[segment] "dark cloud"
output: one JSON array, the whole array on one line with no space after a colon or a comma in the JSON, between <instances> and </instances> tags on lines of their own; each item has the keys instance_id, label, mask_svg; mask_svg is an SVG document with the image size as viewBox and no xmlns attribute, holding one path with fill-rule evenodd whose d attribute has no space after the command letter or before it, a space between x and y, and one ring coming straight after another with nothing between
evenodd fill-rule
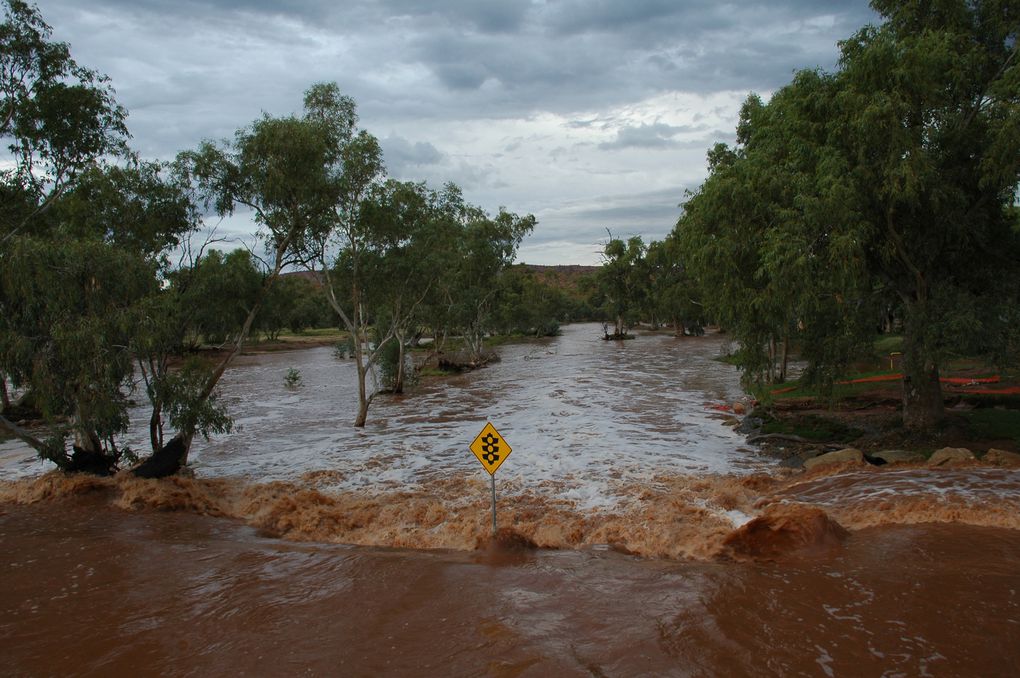
<instances>
[{"instance_id":1,"label":"dark cloud","mask_svg":"<svg viewBox=\"0 0 1020 678\"><path fill-rule=\"evenodd\" d=\"M444 2L413 0L386 0L382 5L394 13L403 14L417 18L427 18L440 21L453 26L469 26L480 32L507 33L518 30L522 25L532 3L527 0L500 0L489 2L474 0L452 0Z\"/></svg>"},{"instance_id":2,"label":"dark cloud","mask_svg":"<svg viewBox=\"0 0 1020 678\"><path fill-rule=\"evenodd\" d=\"M645 34L661 35L683 26L690 32L709 29L723 29L733 21L725 19L726 5L710 1L634 0L627 2L615 2L611 0L567 0L552 6L548 16L548 22L551 28L561 34L575 35L593 31L613 33L638 30Z\"/></svg>"},{"instance_id":3,"label":"dark cloud","mask_svg":"<svg viewBox=\"0 0 1020 678\"><path fill-rule=\"evenodd\" d=\"M677 146L679 141L675 138L679 135L704 130L705 127L677 126L660 123L624 127L618 130L616 138L612 141L599 144L599 148L603 150L613 150L627 148L664 149Z\"/></svg>"},{"instance_id":4,"label":"dark cloud","mask_svg":"<svg viewBox=\"0 0 1020 678\"><path fill-rule=\"evenodd\" d=\"M541 227L528 241L534 246L545 243L572 240L581 243L598 243L606 240L608 231L615 237L628 237L632 235L643 234L646 240L661 239L672 230L681 213L680 203L684 198L684 186L675 188L618 195L598 196L579 204L570 204L558 209L541 211L537 214Z\"/></svg>"},{"instance_id":5,"label":"dark cloud","mask_svg":"<svg viewBox=\"0 0 1020 678\"><path fill-rule=\"evenodd\" d=\"M316 81L335 81L358 102L363 126L380 136L390 170L403 178L461 182L469 199L491 210L502 204L519 211L523 205L543 214L535 237L568 240L573 228L583 243L604 227L625 223L660 234L669 228L680 192L664 202L646 191L668 172L678 186L704 175L704 150L717 140L729 142L741 94L753 90L767 98L800 68L834 68L838 55L836 43L876 17L864 0L783 0L718 3L712 0L346 0L43 0L42 14L80 62L111 76L119 100L128 110L134 148L147 157L169 157L208 138L225 139L263 113L282 115L299 110L303 90ZM681 92L691 110L669 111L647 103ZM644 192L640 200L601 197L610 175L620 191Z\"/></svg>"},{"instance_id":6,"label":"dark cloud","mask_svg":"<svg viewBox=\"0 0 1020 678\"><path fill-rule=\"evenodd\" d=\"M401 136L390 136L380 141L387 169L391 174L403 177L409 172L424 166L435 165L443 161L445 156L433 144L426 142L411 142Z\"/></svg>"}]
</instances>

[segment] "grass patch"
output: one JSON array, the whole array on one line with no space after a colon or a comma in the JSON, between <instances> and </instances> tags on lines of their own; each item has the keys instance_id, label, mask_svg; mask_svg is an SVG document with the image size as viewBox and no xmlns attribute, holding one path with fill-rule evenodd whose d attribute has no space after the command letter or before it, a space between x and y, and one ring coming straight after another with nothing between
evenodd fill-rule
<instances>
[{"instance_id":1,"label":"grass patch","mask_svg":"<svg viewBox=\"0 0 1020 678\"><path fill-rule=\"evenodd\" d=\"M899 335L882 335L874 341L873 345L875 350L880 356L885 357L894 352L902 352L903 344L903 337Z\"/></svg>"},{"instance_id":2,"label":"grass patch","mask_svg":"<svg viewBox=\"0 0 1020 678\"><path fill-rule=\"evenodd\" d=\"M795 435L809 440L821 442L847 442L860 436L858 431L839 422L812 415L807 416L767 421L763 427L763 433L774 434Z\"/></svg>"},{"instance_id":3,"label":"grass patch","mask_svg":"<svg viewBox=\"0 0 1020 678\"><path fill-rule=\"evenodd\" d=\"M290 332L281 332L278 336L278 340L283 341L299 341L311 339L328 339L349 336L348 332L335 328L314 328L304 330L298 333ZM267 339L263 335L263 341Z\"/></svg>"},{"instance_id":4,"label":"grass patch","mask_svg":"<svg viewBox=\"0 0 1020 678\"><path fill-rule=\"evenodd\" d=\"M961 397L963 401L980 409L1003 408L1014 410L1020 410L1020 395L1004 394L963 394Z\"/></svg>"},{"instance_id":5,"label":"grass patch","mask_svg":"<svg viewBox=\"0 0 1020 678\"><path fill-rule=\"evenodd\" d=\"M459 374L457 371L447 370L432 366L422 367L418 372L419 377L445 377Z\"/></svg>"},{"instance_id":6,"label":"grass patch","mask_svg":"<svg viewBox=\"0 0 1020 678\"><path fill-rule=\"evenodd\" d=\"M974 431L983 438L990 439L1011 439L1020 443L1020 410L991 408L979 408L964 414Z\"/></svg>"}]
</instances>

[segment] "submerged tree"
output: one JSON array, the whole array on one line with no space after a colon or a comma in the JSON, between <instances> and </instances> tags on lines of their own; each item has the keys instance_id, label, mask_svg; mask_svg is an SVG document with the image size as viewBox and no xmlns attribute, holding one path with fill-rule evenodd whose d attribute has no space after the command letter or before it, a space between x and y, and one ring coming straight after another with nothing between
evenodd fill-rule
<instances>
[{"instance_id":1,"label":"submerged tree","mask_svg":"<svg viewBox=\"0 0 1020 678\"><path fill-rule=\"evenodd\" d=\"M612 335L606 334L606 338L622 339L626 337L628 329L636 322L647 295L647 277L644 265L645 246L640 236L633 236L625 243L622 239L612 238L605 245L603 255L603 265L597 275L597 288L602 299L602 309L605 316L614 323L614 331Z\"/></svg>"},{"instance_id":2,"label":"submerged tree","mask_svg":"<svg viewBox=\"0 0 1020 678\"><path fill-rule=\"evenodd\" d=\"M645 311L646 317L655 322L665 321L672 325L677 337L704 334L704 308L700 300L700 292L681 252L675 236L671 235L662 240L650 243L645 257L647 273L649 277Z\"/></svg>"},{"instance_id":3,"label":"submerged tree","mask_svg":"<svg viewBox=\"0 0 1020 678\"><path fill-rule=\"evenodd\" d=\"M130 306L152 281L150 266L138 252L126 252L115 247L106 233L81 234L66 224L81 222L73 213L57 217L53 210L78 183L81 176L106 157L125 152L124 111L116 103L105 77L75 63L66 44L51 41L51 31L34 8L17 0L7 0L0 35L0 137L8 146L7 168L0 172L0 379L30 388L38 407L53 422L66 416L78 442L79 463L88 455L97 467L108 470L119 456L111 437L124 426L124 403L119 391L128 361L118 347L130 325ZM76 462L65 450L63 434L43 442L0 414L0 425L63 467L72 468ZM9 407L5 383L1 408Z\"/></svg>"},{"instance_id":4,"label":"submerged tree","mask_svg":"<svg viewBox=\"0 0 1020 678\"><path fill-rule=\"evenodd\" d=\"M149 313L162 291L159 283L168 252L194 227L189 199L161 176L160 166L151 163L121 167L91 168L47 211L48 233L36 225L35 235L12 238L0 282L0 293L8 302L2 355L15 381L29 388L32 400L52 426L74 434L74 455L65 452L61 434L49 442L22 438L63 469L109 472L121 455L114 437L126 427L128 398L133 388L133 363L167 331L163 317L153 321Z\"/></svg>"},{"instance_id":5,"label":"submerged tree","mask_svg":"<svg viewBox=\"0 0 1020 678\"><path fill-rule=\"evenodd\" d=\"M354 425L364 427L371 398L366 382L380 347L389 337L371 347L367 333L369 321L366 303L367 268L376 248L375 223L365 215L367 204L381 195L384 172L381 149L375 137L357 127L356 105L352 98L342 95L336 83L320 83L306 91L304 122L319 135L327 149L315 170L321 173L319 218L309 224L303 233L304 263L312 271L321 271L325 279L325 290L330 304L352 337L358 388L358 410Z\"/></svg>"},{"instance_id":6,"label":"submerged tree","mask_svg":"<svg viewBox=\"0 0 1020 678\"><path fill-rule=\"evenodd\" d=\"M182 153L176 162L192 181L206 204L222 215L239 209L249 211L259 227L258 238L262 241L269 256L266 272L232 339L231 348L190 394L188 412L197 412L205 409L228 365L242 348L271 289L285 267L297 261L297 254L307 233L322 222L324 196L328 195L329 184L324 169L332 151L329 141L321 126L296 116L277 118L266 115L236 133L233 141L219 144L206 142L196 151ZM180 417L175 436L164 448L160 458L153 458L151 473L161 475L186 463L195 434L201 432L203 419L195 416Z\"/></svg>"},{"instance_id":7,"label":"submerged tree","mask_svg":"<svg viewBox=\"0 0 1020 678\"><path fill-rule=\"evenodd\" d=\"M479 362L484 356L484 337L491 329L501 277L514 260L519 246L524 237L534 229L537 220L531 215L520 216L501 208L496 217L491 217L480 208L465 203L458 210L462 219L456 247L459 256L453 278L453 324L460 329L468 349L470 361Z\"/></svg>"}]
</instances>

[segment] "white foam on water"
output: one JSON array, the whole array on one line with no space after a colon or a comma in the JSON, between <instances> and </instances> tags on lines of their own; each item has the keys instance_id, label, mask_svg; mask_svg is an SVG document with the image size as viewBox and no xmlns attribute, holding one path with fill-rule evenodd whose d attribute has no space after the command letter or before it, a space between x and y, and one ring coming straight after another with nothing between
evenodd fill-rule
<instances>
[{"instance_id":1,"label":"white foam on water","mask_svg":"<svg viewBox=\"0 0 1020 678\"><path fill-rule=\"evenodd\" d=\"M428 381L402 397L378 396L371 406L365 429L351 426L356 410L355 364L335 359L330 347L238 357L221 382L219 397L235 420L235 433L195 441L190 462L203 477L244 476L256 481L294 479L309 471L330 470L343 474L342 489L380 490L423 485L446 474L486 473L467 446L490 420L514 450L497 473L497 484L557 495L584 509L613 507L620 497L613 487L629 483L654 483L655 474L750 472L761 467L738 433L723 425L711 404L732 402L742 395L737 370L716 360L725 341L720 337L678 339L664 334L646 335L627 342L603 342L600 325L567 325L559 338L500 347L502 361L468 374ZM10 479L38 474L52 466L34 460L32 451L14 440L0 445L0 477ZM146 407L132 410L132 426L122 441L143 455L149 450ZM290 367L301 371L302 386L288 389L283 378Z\"/></svg>"}]
</instances>

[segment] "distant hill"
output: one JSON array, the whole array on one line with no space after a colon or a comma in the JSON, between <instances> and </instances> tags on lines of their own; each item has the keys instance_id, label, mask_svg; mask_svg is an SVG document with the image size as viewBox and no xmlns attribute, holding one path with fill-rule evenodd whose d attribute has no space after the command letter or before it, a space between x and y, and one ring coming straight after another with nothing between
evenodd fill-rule
<instances>
[{"instance_id":1,"label":"distant hill","mask_svg":"<svg viewBox=\"0 0 1020 678\"><path fill-rule=\"evenodd\" d=\"M301 278L313 282L319 282L322 277L320 273L306 270L298 270L294 271L281 272L281 277L290 277Z\"/></svg>"},{"instance_id":2,"label":"distant hill","mask_svg":"<svg viewBox=\"0 0 1020 678\"><path fill-rule=\"evenodd\" d=\"M532 272L538 281L546 285L563 290L575 296L583 294L582 282L585 277L589 277L599 270L600 266L570 265L548 265L518 264L514 266L525 268ZM283 272L282 277L295 277L304 279L314 283L321 283L322 275L305 270Z\"/></svg>"},{"instance_id":3,"label":"distant hill","mask_svg":"<svg viewBox=\"0 0 1020 678\"><path fill-rule=\"evenodd\" d=\"M559 265L551 266L545 265L519 264L534 273L536 278L541 282L552 287L561 289L573 295L578 295L583 292L582 287L582 282L584 278L592 276L599 270L600 266L570 265Z\"/></svg>"}]
</instances>

